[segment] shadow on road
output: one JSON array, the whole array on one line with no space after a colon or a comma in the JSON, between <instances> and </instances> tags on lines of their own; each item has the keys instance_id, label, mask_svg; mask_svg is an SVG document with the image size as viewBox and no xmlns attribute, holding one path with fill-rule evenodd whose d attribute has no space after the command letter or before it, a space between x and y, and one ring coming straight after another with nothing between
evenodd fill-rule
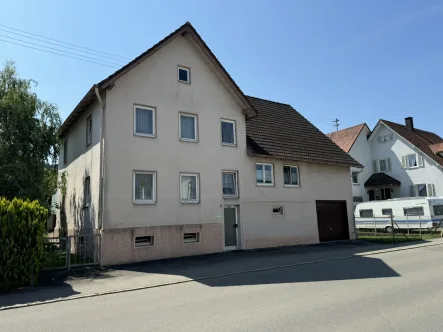
<instances>
[{"instance_id":1,"label":"shadow on road","mask_svg":"<svg viewBox=\"0 0 443 332\"><path fill-rule=\"evenodd\" d=\"M45 287L32 289L28 289L21 291L10 293L0 295L0 307L10 306L29 303L33 302L37 302L50 300L67 297L80 294L72 289L70 285L66 284L62 284L54 288L47 288Z\"/></svg>"},{"instance_id":2,"label":"shadow on road","mask_svg":"<svg viewBox=\"0 0 443 332\"><path fill-rule=\"evenodd\" d=\"M372 245L362 242L350 242L348 243L333 243L300 247L301 246L268 249L263 250L225 253L148 262L118 266L112 268L120 273L129 272L146 273L184 276L206 285L215 287L245 285L291 283L325 281L396 277L400 275L378 258L358 256L357 254L386 248L391 246ZM310 264L305 263L320 260L318 263ZM336 259L340 257L348 257L345 259ZM242 271L252 271L245 273L238 273ZM218 275L223 275L222 277L212 278ZM227 277L226 274L234 274ZM397 244L397 248L402 246ZM262 269L265 271L256 271Z\"/></svg>"},{"instance_id":3,"label":"shadow on road","mask_svg":"<svg viewBox=\"0 0 443 332\"><path fill-rule=\"evenodd\" d=\"M29 288L3 294L0 293L0 307L10 306L35 302L45 301L69 297L82 294L79 292L75 291L67 281L80 280L92 281L98 279L108 279L113 277L106 273L104 269L98 268L86 268L67 271L62 270L56 271L45 271L40 274L38 287L33 289Z\"/></svg>"}]
</instances>

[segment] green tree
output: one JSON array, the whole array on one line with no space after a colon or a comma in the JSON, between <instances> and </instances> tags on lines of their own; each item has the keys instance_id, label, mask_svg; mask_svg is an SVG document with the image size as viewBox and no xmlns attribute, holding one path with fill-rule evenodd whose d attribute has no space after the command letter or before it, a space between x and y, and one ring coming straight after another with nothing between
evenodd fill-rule
<instances>
[{"instance_id":1,"label":"green tree","mask_svg":"<svg viewBox=\"0 0 443 332\"><path fill-rule=\"evenodd\" d=\"M52 166L57 162L59 151L59 131L61 120L56 105L40 100L31 89L37 84L33 79L23 79L18 76L14 63L8 61L0 72L0 195L9 199L16 197L23 198L36 199L46 206L48 199L55 191L57 184L56 172Z\"/></svg>"}]
</instances>

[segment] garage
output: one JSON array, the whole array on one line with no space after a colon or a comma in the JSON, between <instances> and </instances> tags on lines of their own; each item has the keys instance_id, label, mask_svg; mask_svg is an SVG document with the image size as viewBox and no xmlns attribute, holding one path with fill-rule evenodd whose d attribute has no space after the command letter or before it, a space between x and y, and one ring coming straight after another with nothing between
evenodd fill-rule
<instances>
[{"instance_id":1,"label":"garage","mask_svg":"<svg viewBox=\"0 0 443 332\"><path fill-rule=\"evenodd\" d=\"M336 241L341 240L349 240L349 230L346 201L316 201L316 206L319 236L320 242Z\"/></svg>"}]
</instances>

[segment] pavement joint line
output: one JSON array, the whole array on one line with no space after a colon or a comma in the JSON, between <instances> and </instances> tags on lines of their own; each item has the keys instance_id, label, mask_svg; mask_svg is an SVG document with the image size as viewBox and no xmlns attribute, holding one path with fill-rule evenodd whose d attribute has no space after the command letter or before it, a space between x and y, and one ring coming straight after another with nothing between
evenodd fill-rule
<instances>
[{"instance_id":1,"label":"pavement joint line","mask_svg":"<svg viewBox=\"0 0 443 332\"><path fill-rule=\"evenodd\" d=\"M439 243L433 243L420 245L416 245L412 247L394 248L385 249L364 253L359 253L351 255L303 262L267 267L246 270L224 273L201 277L164 283L115 290L87 294L68 297L28 303L9 306L0 307L0 311L4 311L9 310L29 307L47 304L61 302L70 301L89 298L123 293L142 290L164 287L205 280L231 276L280 269L321 263L355 258L375 255L393 252L403 251L443 245L443 241Z\"/></svg>"}]
</instances>

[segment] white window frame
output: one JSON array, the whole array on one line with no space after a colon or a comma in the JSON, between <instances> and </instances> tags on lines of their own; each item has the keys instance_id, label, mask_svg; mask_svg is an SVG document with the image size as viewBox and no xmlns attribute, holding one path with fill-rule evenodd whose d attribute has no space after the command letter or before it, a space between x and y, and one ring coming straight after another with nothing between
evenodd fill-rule
<instances>
[{"instance_id":1,"label":"white window frame","mask_svg":"<svg viewBox=\"0 0 443 332\"><path fill-rule=\"evenodd\" d=\"M300 187L300 170L298 166L292 165L283 165L282 169L283 173L283 186L286 187L290 188L293 187ZM285 184L284 173L284 167L296 168L297 170L297 185L289 184ZM290 174L292 174L291 172L291 168L290 170Z\"/></svg>"},{"instance_id":2,"label":"white window frame","mask_svg":"<svg viewBox=\"0 0 443 332\"><path fill-rule=\"evenodd\" d=\"M355 185L359 185L358 178L359 172L352 172L351 175L352 184ZM355 183L354 180L354 176L355 176L357 181Z\"/></svg>"},{"instance_id":3,"label":"white window frame","mask_svg":"<svg viewBox=\"0 0 443 332\"><path fill-rule=\"evenodd\" d=\"M414 197L429 197L430 192L429 194L428 189L428 185L424 183L420 183L415 185L414 186L414 192L416 196ZM419 193L419 186L424 186L424 187L426 191L426 196L420 196Z\"/></svg>"},{"instance_id":4,"label":"white window frame","mask_svg":"<svg viewBox=\"0 0 443 332\"><path fill-rule=\"evenodd\" d=\"M179 194L180 202L183 204L196 204L200 203L200 179L199 181L200 174L198 173L180 173L179 180ZM192 176L196 177L196 199L190 200L186 200L182 199L182 177L184 176Z\"/></svg>"},{"instance_id":5,"label":"white window frame","mask_svg":"<svg viewBox=\"0 0 443 332\"><path fill-rule=\"evenodd\" d=\"M198 232L188 232L183 234L183 243L199 243L200 241L200 233ZM193 238L192 235L196 235ZM186 238L187 235L189 237L189 238ZM191 235L191 237L190 237L189 236Z\"/></svg>"},{"instance_id":6,"label":"white window frame","mask_svg":"<svg viewBox=\"0 0 443 332\"><path fill-rule=\"evenodd\" d=\"M222 172L222 194L224 198L237 198L239 197L238 182L238 172L236 171L225 170L223 171ZM227 195L223 194L223 174L233 174L235 179L235 195Z\"/></svg>"},{"instance_id":7,"label":"white window frame","mask_svg":"<svg viewBox=\"0 0 443 332\"><path fill-rule=\"evenodd\" d=\"M385 134L387 135L383 135L379 136L379 142L382 143L387 143L391 141L392 141L393 137L393 134Z\"/></svg>"},{"instance_id":8,"label":"white window frame","mask_svg":"<svg viewBox=\"0 0 443 332\"><path fill-rule=\"evenodd\" d=\"M256 185L259 186L274 186L274 165L269 163L256 163L255 166L255 174L256 174L256 167L257 165L262 166L263 176L263 182L261 183L257 182L257 175L254 176L256 177ZM265 183L265 166L271 166L271 178L272 182L270 183Z\"/></svg>"},{"instance_id":9,"label":"white window frame","mask_svg":"<svg viewBox=\"0 0 443 332\"><path fill-rule=\"evenodd\" d=\"M133 204L142 205L146 204L147 205L157 204L156 203L156 196L157 176L157 172L155 171L144 171L134 170L133 173L132 196L133 194ZM144 200L135 198L135 185L136 175L139 174L149 174L153 175L153 184L152 195L152 199L146 199Z\"/></svg>"},{"instance_id":10,"label":"white window frame","mask_svg":"<svg viewBox=\"0 0 443 332\"><path fill-rule=\"evenodd\" d=\"M179 112L179 139L180 141L189 142L198 142L198 115L196 114L181 112ZM194 129L195 135L195 139L183 138L181 136L181 118L182 116L189 117L193 117L194 119L194 125L195 123Z\"/></svg>"},{"instance_id":11,"label":"white window frame","mask_svg":"<svg viewBox=\"0 0 443 332\"><path fill-rule=\"evenodd\" d=\"M406 164L405 164L407 169L413 169L418 168L420 167L419 158L418 154L416 153L412 153L405 155L405 160ZM413 156L414 154L417 166L410 166L409 161L409 156Z\"/></svg>"},{"instance_id":12,"label":"white window frame","mask_svg":"<svg viewBox=\"0 0 443 332\"><path fill-rule=\"evenodd\" d=\"M154 107L147 106L136 104L134 104L133 109L133 131L135 136L149 137L153 138L156 137L156 108ZM136 131L136 108L153 111L152 112L153 130L153 134L140 133Z\"/></svg>"},{"instance_id":13,"label":"white window frame","mask_svg":"<svg viewBox=\"0 0 443 332\"><path fill-rule=\"evenodd\" d=\"M373 164L374 162L375 164L376 169L374 169L374 173L384 172L388 172L392 171L392 163L391 158L382 158L384 159L379 159L373 160ZM380 161L384 161L386 165L386 170L381 170L380 165Z\"/></svg>"},{"instance_id":14,"label":"white window frame","mask_svg":"<svg viewBox=\"0 0 443 332\"><path fill-rule=\"evenodd\" d=\"M141 248L154 246L154 242L155 240L153 235L146 235L142 236L138 236L134 237L134 247L137 248ZM140 243L137 244L136 240L141 238L146 238L148 241Z\"/></svg>"},{"instance_id":15,"label":"white window frame","mask_svg":"<svg viewBox=\"0 0 443 332\"><path fill-rule=\"evenodd\" d=\"M191 83L190 76L190 68L189 68L182 66L178 65L180 66L177 66L177 78L179 82L190 84ZM186 81L180 79L180 74L179 76L180 70L183 70L187 72L187 76L188 80Z\"/></svg>"},{"instance_id":16,"label":"white window frame","mask_svg":"<svg viewBox=\"0 0 443 332\"><path fill-rule=\"evenodd\" d=\"M92 115L89 115L86 119L86 146L89 146L91 143L92 145Z\"/></svg>"},{"instance_id":17,"label":"white window frame","mask_svg":"<svg viewBox=\"0 0 443 332\"><path fill-rule=\"evenodd\" d=\"M220 132L221 138L221 144L227 146L237 146L236 133L237 135L236 128L236 122L235 120L221 119L220 125L220 129L221 133ZM223 142L223 138L222 125L223 122L233 124L233 132L234 142L232 143L227 142Z\"/></svg>"}]
</instances>

